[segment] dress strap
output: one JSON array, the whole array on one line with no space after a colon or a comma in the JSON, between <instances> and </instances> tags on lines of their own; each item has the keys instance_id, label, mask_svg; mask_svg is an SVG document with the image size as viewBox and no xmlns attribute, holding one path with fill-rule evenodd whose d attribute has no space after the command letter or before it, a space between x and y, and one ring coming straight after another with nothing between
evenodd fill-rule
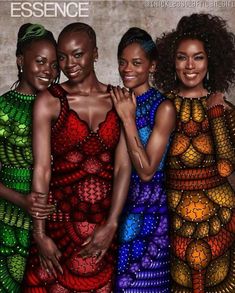
<instances>
[{"instance_id":1,"label":"dress strap","mask_svg":"<svg viewBox=\"0 0 235 293\"><path fill-rule=\"evenodd\" d=\"M67 98L67 92L58 84L52 84L48 89L48 90L54 97L59 98L61 106L60 112L58 117L52 127L52 133L55 133L60 130L64 123L67 118L69 110L69 106Z\"/></svg>"}]
</instances>

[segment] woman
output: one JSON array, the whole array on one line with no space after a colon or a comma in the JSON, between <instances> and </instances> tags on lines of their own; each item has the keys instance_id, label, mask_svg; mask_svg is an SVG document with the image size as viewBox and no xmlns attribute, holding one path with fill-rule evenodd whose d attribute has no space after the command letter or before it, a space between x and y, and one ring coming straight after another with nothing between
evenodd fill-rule
<instances>
[{"instance_id":1,"label":"woman","mask_svg":"<svg viewBox=\"0 0 235 293\"><path fill-rule=\"evenodd\" d=\"M29 242L30 217L26 212L38 218L45 218L54 208L50 205L45 206L38 202L42 195L35 193L28 194L31 189L32 161L31 140L32 106L37 92L46 89L51 82L57 77L56 43L52 34L41 25L28 23L21 26L18 33L17 48L16 53L19 79L14 90L9 91L0 97L0 159L1 165L0 176L1 180L0 187L0 257L1 261L0 270L0 292L20 292L20 284L22 280L25 266L25 259L28 254Z\"/></svg>"},{"instance_id":2,"label":"woman","mask_svg":"<svg viewBox=\"0 0 235 293\"><path fill-rule=\"evenodd\" d=\"M166 194L164 188L164 169L166 153L169 145L170 136L175 124L175 112L173 104L154 88L150 87L149 78L156 71L157 49L150 35L144 30L137 28L130 28L123 36L118 47L119 72L124 84L130 91L116 87L111 93L116 110L123 123L129 153L133 166L131 183L120 229L120 243L118 260L116 292L162 292L170 292L169 277L169 258L168 213L166 203Z\"/></svg>"},{"instance_id":3,"label":"woman","mask_svg":"<svg viewBox=\"0 0 235 293\"><path fill-rule=\"evenodd\" d=\"M98 57L95 31L88 25L80 22L70 24L63 29L58 38L58 55L60 68L67 77L67 81L58 86L54 86L39 96L35 104L34 121L34 150L35 160L33 180L33 189L48 194L50 180L50 192L48 202L57 205L57 210L48 221L40 220L34 220L34 238L37 246L32 247L25 278L24 292L112 292L112 283L113 279L116 245L112 240L117 228L118 217L121 211L128 189L130 170L130 164L123 134L121 130L118 117L114 109L107 85L102 84L97 78L94 69L94 64ZM53 158L51 170L51 154Z\"/></svg>"},{"instance_id":4,"label":"woman","mask_svg":"<svg viewBox=\"0 0 235 293\"><path fill-rule=\"evenodd\" d=\"M171 274L174 281L172 291L185 293L192 292L235 292L235 264L234 238L235 226L235 198L234 193L227 179L234 169L235 157L234 148L230 136L229 128L234 126L234 121L229 123L226 118L230 117L231 106L224 100L222 94L214 92L223 92L228 90L230 84L234 84L235 78L235 35L228 31L225 21L219 17L206 14L193 14L181 19L175 31L164 35L158 42L160 55L159 73L156 77L158 85L163 87L165 91L173 90L169 96L174 103L177 110L177 125L175 135L170 149L168 163L168 196L169 204L172 214L172 234L171 243L172 249Z\"/></svg>"}]
</instances>

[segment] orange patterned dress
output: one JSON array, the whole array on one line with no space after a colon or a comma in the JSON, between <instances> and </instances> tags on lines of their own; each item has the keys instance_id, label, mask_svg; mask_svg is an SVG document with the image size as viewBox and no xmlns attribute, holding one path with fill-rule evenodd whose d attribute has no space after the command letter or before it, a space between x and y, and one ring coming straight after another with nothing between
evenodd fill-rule
<instances>
[{"instance_id":1,"label":"orange patterned dress","mask_svg":"<svg viewBox=\"0 0 235 293\"><path fill-rule=\"evenodd\" d=\"M167 176L169 206L171 213L171 248L172 252L171 273L173 280L173 293L205 293L235 292L235 196L234 191L226 178L233 172L235 163L235 153L226 118L227 114L222 105L217 105L207 111L207 97L195 98L184 98L172 93L168 97L174 102L177 112L178 121L174 138L170 150L168 159Z\"/></svg>"}]
</instances>

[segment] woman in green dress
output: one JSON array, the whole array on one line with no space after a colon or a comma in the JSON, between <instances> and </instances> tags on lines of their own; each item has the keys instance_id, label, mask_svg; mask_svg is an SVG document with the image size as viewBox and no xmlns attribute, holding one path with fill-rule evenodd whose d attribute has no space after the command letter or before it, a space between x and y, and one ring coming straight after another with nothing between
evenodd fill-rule
<instances>
[{"instance_id":1,"label":"woman in green dress","mask_svg":"<svg viewBox=\"0 0 235 293\"><path fill-rule=\"evenodd\" d=\"M15 84L15 88L0 96L0 176L1 180L0 185L0 292L20 292L20 284L24 275L25 261L28 253L30 229L30 215L38 218L43 219L53 210L53 206L40 204L40 197L45 196L38 193L30 193L31 188L32 166L31 134L32 118L32 108L37 92L45 89L55 80L58 75L56 52L56 42L52 33L40 25L27 23L19 28L16 53L18 72L18 80Z\"/></svg>"}]
</instances>

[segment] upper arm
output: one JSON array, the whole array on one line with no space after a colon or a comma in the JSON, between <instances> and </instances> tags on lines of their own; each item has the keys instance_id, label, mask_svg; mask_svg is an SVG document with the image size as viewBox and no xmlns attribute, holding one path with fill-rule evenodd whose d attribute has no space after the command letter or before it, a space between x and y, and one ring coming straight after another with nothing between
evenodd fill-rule
<instances>
[{"instance_id":1,"label":"upper arm","mask_svg":"<svg viewBox=\"0 0 235 293\"><path fill-rule=\"evenodd\" d=\"M34 104L33 117L33 150L34 164L34 168L50 168L50 158L51 152L50 147L51 125L51 114L50 105L48 101L48 97L49 93L47 92L40 93L37 97Z\"/></svg>"},{"instance_id":2,"label":"upper arm","mask_svg":"<svg viewBox=\"0 0 235 293\"><path fill-rule=\"evenodd\" d=\"M154 170L156 170L161 160L164 153L171 134L175 127L176 119L176 112L174 106L170 100L165 100L167 101L162 102L158 108L155 117L155 121L152 132L147 145L146 150L149 161Z\"/></svg>"}]
</instances>

